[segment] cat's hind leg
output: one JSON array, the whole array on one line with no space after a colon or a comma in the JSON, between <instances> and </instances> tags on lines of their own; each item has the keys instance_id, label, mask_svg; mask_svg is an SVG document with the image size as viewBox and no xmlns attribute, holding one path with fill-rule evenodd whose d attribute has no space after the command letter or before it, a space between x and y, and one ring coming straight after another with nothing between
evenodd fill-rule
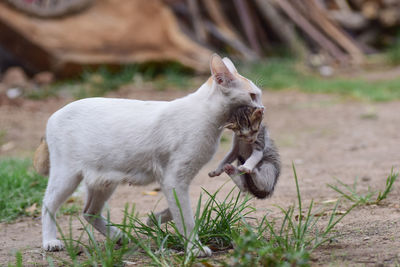
<instances>
[{"instance_id":1,"label":"cat's hind leg","mask_svg":"<svg viewBox=\"0 0 400 267\"><path fill-rule=\"evenodd\" d=\"M122 238L123 236L120 230L114 226L109 226L110 222L107 221L101 214L103 208L105 203L110 197L114 191L117 185L115 184L109 184L101 188L94 188L87 186L87 193L85 206L83 210L83 215L86 220L96 229L105 236L108 236L113 239L118 238Z\"/></svg>"},{"instance_id":2,"label":"cat's hind leg","mask_svg":"<svg viewBox=\"0 0 400 267\"><path fill-rule=\"evenodd\" d=\"M149 217L147 220L146 224L151 227L152 226L154 226L156 222L160 221L161 224L165 223L172 220L172 215L169 209L169 208L164 209L164 210L154 214L154 218ZM156 219L156 221L153 220Z\"/></svg>"},{"instance_id":3,"label":"cat's hind leg","mask_svg":"<svg viewBox=\"0 0 400 267\"><path fill-rule=\"evenodd\" d=\"M244 175L233 165L231 164L226 164L224 167L224 171L230 176L233 181L238 187L240 190L240 191L244 192L248 191L246 186L245 179Z\"/></svg>"},{"instance_id":4,"label":"cat's hind leg","mask_svg":"<svg viewBox=\"0 0 400 267\"><path fill-rule=\"evenodd\" d=\"M56 213L61 204L72 194L79 184L82 179L81 175L77 174L66 166L55 163L52 162L49 179L42 206L42 244L44 249L48 251L58 251L64 248L62 241L56 238L57 234Z\"/></svg>"},{"instance_id":5,"label":"cat's hind leg","mask_svg":"<svg viewBox=\"0 0 400 267\"><path fill-rule=\"evenodd\" d=\"M280 171L277 167L277 166L273 164L268 162L269 163L264 163L254 169L252 175L251 173L252 181L257 191L261 191L265 192L265 196L260 198L270 197L271 196L273 192L279 176Z\"/></svg>"}]
</instances>

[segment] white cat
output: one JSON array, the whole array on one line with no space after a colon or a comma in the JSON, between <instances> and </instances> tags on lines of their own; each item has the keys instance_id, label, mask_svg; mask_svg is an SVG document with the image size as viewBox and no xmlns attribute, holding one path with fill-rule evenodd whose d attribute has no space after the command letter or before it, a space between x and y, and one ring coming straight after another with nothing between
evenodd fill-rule
<instances>
[{"instance_id":1,"label":"white cat","mask_svg":"<svg viewBox=\"0 0 400 267\"><path fill-rule=\"evenodd\" d=\"M55 215L58 208L73 192L82 180L87 188L86 204L83 211L85 219L104 235L108 233L115 239L122 236L119 230L112 226L108 226L106 221L100 215L104 204L109 198L119 183L127 183L138 185L144 185L158 181L169 205L169 211L180 232L185 233L179 210L174 197L173 189L179 198L188 237L195 225L188 192L191 181L198 172L212 157L216 151L222 130L232 110L242 105L261 106L261 90L250 81L238 74L232 62L227 58L222 59L214 53L210 61L212 77L195 92L182 98L171 101L144 101L124 99L90 98L80 100L70 103L53 114L48 120L45 140L41 145L43 153L48 151L44 146L48 146L50 167L48 184L43 202L42 221L43 248L51 252L63 249L63 243L56 238L56 229ZM211 256L211 251L208 247L196 248L199 256ZM45 169L41 164L46 165L46 155L42 160L36 161L35 169Z\"/></svg>"}]
</instances>

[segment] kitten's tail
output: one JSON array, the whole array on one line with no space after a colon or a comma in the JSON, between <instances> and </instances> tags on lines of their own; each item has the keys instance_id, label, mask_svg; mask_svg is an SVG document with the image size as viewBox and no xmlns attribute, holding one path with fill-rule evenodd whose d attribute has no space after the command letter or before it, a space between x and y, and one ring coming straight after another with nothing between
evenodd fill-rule
<instances>
[{"instance_id":1,"label":"kitten's tail","mask_svg":"<svg viewBox=\"0 0 400 267\"><path fill-rule=\"evenodd\" d=\"M47 176L49 173L50 162L49 161L49 152L47 143L45 138L43 137L39 146L36 150L34 155L33 164L34 168L39 175Z\"/></svg>"}]
</instances>

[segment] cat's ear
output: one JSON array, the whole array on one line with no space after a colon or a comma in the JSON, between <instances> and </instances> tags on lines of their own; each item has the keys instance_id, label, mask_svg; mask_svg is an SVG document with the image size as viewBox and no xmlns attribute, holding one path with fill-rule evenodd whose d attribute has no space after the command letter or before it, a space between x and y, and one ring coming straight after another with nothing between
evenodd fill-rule
<instances>
[{"instance_id":1,"label":"cat's ear","mask_svg":"<svg viewBox=\"0 0 400 267\"><path fill-rule=\"evenodd\" d=\"M238 72L233 63L229 58L225 57L222 60L228 68L229 69L231 73L236 73Z\"/></svg>"},{"instance_id":2,"label":"cat's ear","mask_svg":"<svg viewBox=\"0 0 400 267\"><path fill-rule=\"evenodd\" d=\"M211 57L210 63L210 67L213 80L218 84L224 87L230 87L232 83L235 79L234 75L232 74L219 55L215 54L214 53Z\"/></svg>"}]
</instances>

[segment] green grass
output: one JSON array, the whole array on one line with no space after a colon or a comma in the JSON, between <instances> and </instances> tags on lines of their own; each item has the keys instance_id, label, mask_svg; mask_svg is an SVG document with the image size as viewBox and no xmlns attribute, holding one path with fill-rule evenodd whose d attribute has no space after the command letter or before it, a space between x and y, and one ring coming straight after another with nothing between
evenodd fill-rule
<instances>
[{"instance_id":1,"label":"green grass","mask_svg":"<svg viewBox=\"0 0 400 267\"><path fill-rule=\"evenodd\" d=\"M265 215L260 223L255 226L249 224L245 224L246 230L236 235L235 244L235 250L232 256L232 262L237 266L310 266L309 259L312 251L336 237L333 232L334 228L357 204L350 207L344 214L337 216L337 210L339 202L329 211L330 215L327 223L322 223L318 224L321 217L316 215L321 214L320 208L315 212L313 199L310 203L307 209L304 209L297 176L296 170L293 164L293 170L297 194L297 203L287 208L279 207L282 213L282 220L278 223L274 222Z\"/></svg>"},{"instance_id":2,"label":"green grass","mask_svg":"<svg viewBox=\"0 0 400 267\"><path fill-rule=\"evenodd\" d=\"M277 90L286 89L294 89L312 93L333 93L358 99L376 101L386 101L400 99L400 77L392 80L374 81L367 81L360 78L347 78L335 77L325 78L308 72L300 71L298 67L301 63L286 57L281 58L268 58L263 62L248 64L238 64L239 71L252 80L260 87ZM115 70L103 66L95 70L85 70L78 79L60 81L51 86L33 92L28 96L34 99L41 99L51 96L68 94L77 99L104 95L109 92L128 84L134 84L141 87L145 83L151 83L151 86L157 90L164 90L168 88L191 89L196 82L193 73L179 64L170 62L165 64L157 64L153 63L136 65L127 65ZM396 60L400 46L395 46L389 53L391 59Z\"/></svg>"},{"instance_id":3,"label":"green grass","mask_svg":"<svg viewBox=\"0 0 400 267\"><path fill-rule=\"evenodd\" d=\"M31 92L28 96L33 99L42 99L52 96L68 94L77 99L92 97L103 96L109 92L116 90L125 85L135 84L142 87L142 83L151 82L154 87L158 90L164 90L170 87L181 89L185 89L189 88L191 84L192 72L177 63L170 62L162 65L153 63L125 65L117 69L114 69L103 66L96 69L88 69L83 71L79 78L68 80L62 80L36 91Z\"/></svg>"},{"instance_id":4,"label":"green grass","mask_svg":"<svg viewBox=\"0 0 400 267\"><path fill-rule=\"evenodd\" d=\"M391 192L394 182L398 179L399 173L394 172L392 167L391 171L386 179L385 188L383 191L378 192L374 191L369 187L367 192L362 193L357 190L357 181L356 179L352 186L348 185L337 179L336 179L339 185L334 185L328 184L328 188L329 187L340 194L344 198L351 202L365 205L378 204L383 200L387 198L388 194ZM378 193L377 197L375 199L374 196Z\"/></svg>"},{"instance_id":5,"label":"green grass","mask_svg":"<svg viewBox=\"0 0 400 267\"><path fill-rule=\"evenodd\" d=\"M15 254L15 264L10 263L9 262L8 267L21 267L25 266L23 264L23 260L22 253L19 251L18 250Z\"/></svg>"},{"instance_id":6,"label":"green grass","mask_svg":"<svg viewBox=\"0 0 400 267\"><path fill-rule=\"evenodd\" d=\"M23 215L29 215L30 213L26 210L30 207L35 207L34 205L40 206L44 191L47 183L47 179L35 173L31 166L30 160L10 159L1 159L0 164L0 222L10 222ZM32 210L35 212L36 208Z\"/></svg>"},{"instance_id":7,"label":"green grass","mask_svg":"<svg viewBox=\"0 0 400 267\"><path fill-rule=\"evenodd\" d=\"M190 266L199 263L209 266L310 266L310 256L314 249L336 237L333 229L358 203L352 206L342 215L337 215L338 202L334 207L322 207L330 213L326 221L321 221L321 208L316 210L313 201L305 208L300 192L296 170L293 165L294 178L297 194L297 200L295 204L286 208L280 208L282 215L280 219L275 220L266 214L259 220L255 219L255 210L251 205L247 196L243 197L235 190L231 190L226 197L220 199L220 189L213 193L204 190L199 199L195 213L195 224L194 231L189 235L184 236L179 233L173 221L161 225L154 215L150 215L155 226L149 227L139 219L134 208L125 207L125 215L122 224L113 224L121 229L131 241L129 244L125 238L119 249L115 249L116 241L108 238L103 241L96 240L91 228L82 223L88 242L82 242L82 235L78 240L74 240L71 233L67 235L62 234L70 260L49 258L49 262L55 260L67 265L80 266L122 266L125 261L135 262L140 265L165 266ZM188 247L189 241L198 244L193 238L197 234L202 244L210 247L215 251L226 251L233 248L233 252L218 260L196 258L192 250ZM177 197L177 206L180 207Z\"/></svg>"},{"instance_id":8,"label":"green grass","mask_svg":"<svg viewBox=\"0 0 400 267\"><path fill-rule=\"evenodd\" d=\"M400 31L398 31L394 39L390 45L388 47L386 51L386 57L387 61L393 65L397 65L400 64Z\"/></svg>"},{"instance_id":9,"label":"green grass","mask_svg":"<svg viewBox=\"0 0 400 267\"><path fill-rule=\"evenodd\" d=\"M126 261L148 266L191 266L197 263L222 266L311 266L310 259L315 249L337 237L334 227L355 207L367 203L378 203L388 196L399 174L393 171L388 175L384 190L372 194L362 195L356 190L356 185L348 186L341 182L342 189L337 186L329 186L353 203L345 212L338 212L339 202L332 206L316 206L312 199L307 206L302 197L295 167L293 165L294 183L298 195L295 203L286 208L280 207L281 215L273 218L267 214L256 220L256 210L252 207L249 196L242 196L233 188L225 197L221 198L221 188L212 193L204 190L199 198L195 212L195 227L191 234L183 235L178 232L174 221L162 225L152 213L150 217L155 225L150 227L141 221L134 209L126 206L123 222L115 225L126 235L121 244L117 244L117 240L106 238L97 239L91 226L80 220L83 230L79 238L73 238L71 222L69 232L58 229L65 244L69 259L56 254L48 255L47 260L50 266L62 265L75 266L124 266ZM26 209L35 204L39 205L46 185L46 178L37 175L30 169L30 160L4 159L0 162L0 208L1 220L9 222L21 215L26 215ZM201 243L217 251L226 252L222 259L197 259L189 246L190 242L199 245L193 236L198 236ZM16 254L15 265L10 263L10 266L20 266L22 261L22 253ZM79 203L74 200L70 204L73 215L78 209ZM180 203L176 197L178 208Z\"/></svg>"},{"instance_id":10,"label":"green grass","mask_svg":"<svg viewBox=\"0 0 400 267\"><path fill-rule=\"evenodd\" d=\"M20 159L6 158L0 160L0 222L11 222L21 216L38 216L40 213L41 203L47 183L47 178L39 175L33 170L32 164L30 159ZM68 201L61 206L59 214L68 215L78 214L81 211L82 201L78 198L71 197Z\"/></svg>"},{"instance_id":11,"label":"green grass","mask_svg":"<svg viewBox=\"0 0 400 267\"><path fill-rule=\"evenodd\" d=\"M271 58L262 63L243 66L242 71L245 75L251 79L260 87L278 90L283 89L295 89L312 93L333 93L353 97L357 99L376 101L383 101L396 100L400 99L400 77L392 80L376 81L367 81L360 78L353 78L355 79L337 77L325 78L300 71L296 67L296 62L289 59L275 58Z\"/></svg>"}]
</instances>

